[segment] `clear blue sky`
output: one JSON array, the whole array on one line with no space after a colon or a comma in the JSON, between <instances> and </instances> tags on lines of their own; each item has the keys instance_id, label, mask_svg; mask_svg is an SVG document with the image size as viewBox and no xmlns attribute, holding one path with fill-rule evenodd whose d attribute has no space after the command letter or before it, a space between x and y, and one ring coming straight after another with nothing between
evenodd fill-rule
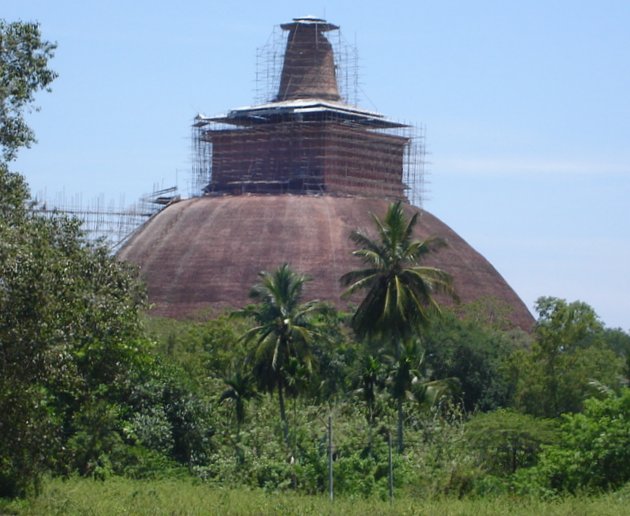
<instances>
[{"instance_id":1,"label":"clear blue sky","mask_svg":"<svg viewBox=\"0 0 630 516\"><path fill-rule=\"evenodd\" d=\"M60 73L51 93L37 96L41 111L28 116L40 143L22 152L14 168L26 174L34 193L44 192L50 198L63 191L67 200L80 194L85 202L100 195L114 202L132 202L155 186L186 185L190 168L190 125L196 113L216 114L254 101L256 49L265 44L275 25L309 13L341 25L344 38L358 47L365 107L426 128L429 164L429 195L423 206L442 219L494 264L531 309L537 296L548 295L590 303L608 326L630 329L630 2L626 0L593 2L561 0L503 1L301 2L198 1L160 2L117 0L99 2L8 0L0 15L7 20L38 20L45 38L59 43L52 67Z\"/></svg>"}]
</instances>

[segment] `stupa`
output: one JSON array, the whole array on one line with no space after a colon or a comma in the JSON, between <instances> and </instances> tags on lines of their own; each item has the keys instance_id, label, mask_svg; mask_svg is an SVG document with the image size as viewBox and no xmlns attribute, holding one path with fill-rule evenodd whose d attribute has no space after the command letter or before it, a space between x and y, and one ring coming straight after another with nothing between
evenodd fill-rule
<instances>
[{"instance_id":1,"label":"stupa","mask_svg":"<svg viewBox=\"0 0 630 516\"><path fill-rule=\"evenodd\" d=\"M522 301L491 264L438 218L409 201L416 175L408 158L413 140L405 132L407 126L345 102L338 89L336 57L327 34L339 28L318 17L302 17L280 26L288 34L277 94L266 103L234 109L218 117L197 116L194 121L197 152L205 172L204 195L171 204L145 223L118 252L119 258L137 264L146 281L153 314L179 318L190 318L246 305L251 286L257 282L259 271L272 270L284 263L312 278L305 290L306 299L327 300L342 308L353 302L341 299L340 275L362 265L352 254L353 246L348 234L357 228L369 232L373 227L372 214L382 217L393 200L403 200L407 214L421 213L416 235L421 238L434 235L444 238L448 245L433 256L429 262L452 274L461 303L491 298L511 308L510 319L515 326L529 331L534 320Z\"/></svg>"}]
</instances>

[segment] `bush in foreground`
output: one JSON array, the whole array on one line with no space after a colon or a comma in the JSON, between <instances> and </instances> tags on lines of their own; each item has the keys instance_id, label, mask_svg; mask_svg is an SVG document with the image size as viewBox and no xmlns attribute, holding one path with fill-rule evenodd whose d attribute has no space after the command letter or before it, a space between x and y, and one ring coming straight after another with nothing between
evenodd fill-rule
<instances>
[{"instance_id":1,"label":"bush in foreground","mask_svg":"<svg viewBox=\"0 0 630 516\"><path fill-rule=\"evenodd\" d=\"M603 400L591 398L585 402L585 409L583 413L563 416L560 442L543 450L538 465L535 470L535 477L540 484L557 492L562 491L576 492L585 490L590 491L608 490L618 488L630 481L630 389L625 388L619 396L612 395Z\"/></svg>"}]
</instances>

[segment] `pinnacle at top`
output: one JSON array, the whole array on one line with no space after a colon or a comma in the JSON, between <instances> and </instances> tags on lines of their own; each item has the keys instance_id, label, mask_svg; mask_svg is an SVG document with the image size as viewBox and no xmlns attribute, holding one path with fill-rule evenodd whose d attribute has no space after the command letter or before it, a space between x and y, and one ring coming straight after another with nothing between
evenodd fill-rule
<instances>
[{"instance_id":1,"label":"pinnacle at top","mask_svg":"<svg viewBox=\"0 0 630 516\"><path fill-rule=\"evenodd\" d=\"M284 122L333 120L372 129L391 129L408 127L407 125L387 119L383 115L351 105L341 97L337 80L337 64L333 46L326 31L337 30L339 27L315 16L293 18L293 22L281 25L288 32L277 94L263 104L242 106L231 110L226 114L209 118L199 113L195 118L193 127L210 129L216 123L244 127L260 127L267 124L276 124Z\"/></svg>"},{"instance_id":2,"label":"pinnacle at top","mask_svg":"<svg viewBox=\"0 0 630 516\"><path fill-rule=\"evenodd\" d=\"M281 28L285 30L291 30L295 29L299 26L316 26L320 32L324 32L334 30L338 30L339 26L329 23L325 20L321 18L316 17L312 15L302 16L304 17L293 18L292 22L281 24Z\"/></svg>"},{"instance_id":3,"label":"pinnacle at top","mask_svg":"<svg viewBox=\"0 0 630 516\"><path fill-rule=\"evenodd\" d=\"M337 82L335 61L332 45L323 33L327 31L335 30L340 27L328 23L324 20L310 16L295 18L292 23L281 25L282 29L289 31L282 70L279 90L275 100L280 101L303 99L321 99L331 101L337 101L341 99Z\"/></svg>"}]
</instances>

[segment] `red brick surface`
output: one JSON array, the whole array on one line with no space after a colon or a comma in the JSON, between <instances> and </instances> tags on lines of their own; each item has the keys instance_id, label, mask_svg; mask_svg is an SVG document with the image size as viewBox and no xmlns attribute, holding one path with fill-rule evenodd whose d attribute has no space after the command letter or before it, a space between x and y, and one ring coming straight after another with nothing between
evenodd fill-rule
<instances>
[{"instance_id":1,"label":"red brick surface","mask_svg":"<svg viewBox=\"0 0 630 516\"><path fill-rule=\"evenodd\" d=\"M369 131L362 127L334 122L287 122L270 124L244 129L225 129L208 131L203 138L212 142L212 181L209 190L237 194L242 192L265 193L298 193L306 191L338 193L396 199L404 198L402 178L404 149L408 140L402 137Z\"/></svg>"},{"instance_id":2,"label":"red brick surface","mask_svg":"<svg viewBox=\"0 0 630 516\"><path fill-rule=\"evenodd\" d=\"M306 287L305 298L332 301L340 307L348 304L340 299L342 289L338 280L341 275L361 265L352 255L353 245L348 236L353 229L361 229L374 234L370 212L382 218L388 206L388 201L371 198L290 195L242 195L191 199L171 205L145 224L119 253L119 258L138 264L147 283L154 314L186 319L210 308L240 307L248 302L248 292L262 270L272 270L287 261L295 270L314 278ZM533 318L521 300L489 262L446 225L424 210L418 226L417 237L439 235L447 240L448 246L437 253L430 262L453 275L457 292L463 303L484 297L495 297L512 307L511 319L515 325L527 330L533 325ZM407 205L406 210L409 215L418 208Z\"/></svg>"}]
</instances>

